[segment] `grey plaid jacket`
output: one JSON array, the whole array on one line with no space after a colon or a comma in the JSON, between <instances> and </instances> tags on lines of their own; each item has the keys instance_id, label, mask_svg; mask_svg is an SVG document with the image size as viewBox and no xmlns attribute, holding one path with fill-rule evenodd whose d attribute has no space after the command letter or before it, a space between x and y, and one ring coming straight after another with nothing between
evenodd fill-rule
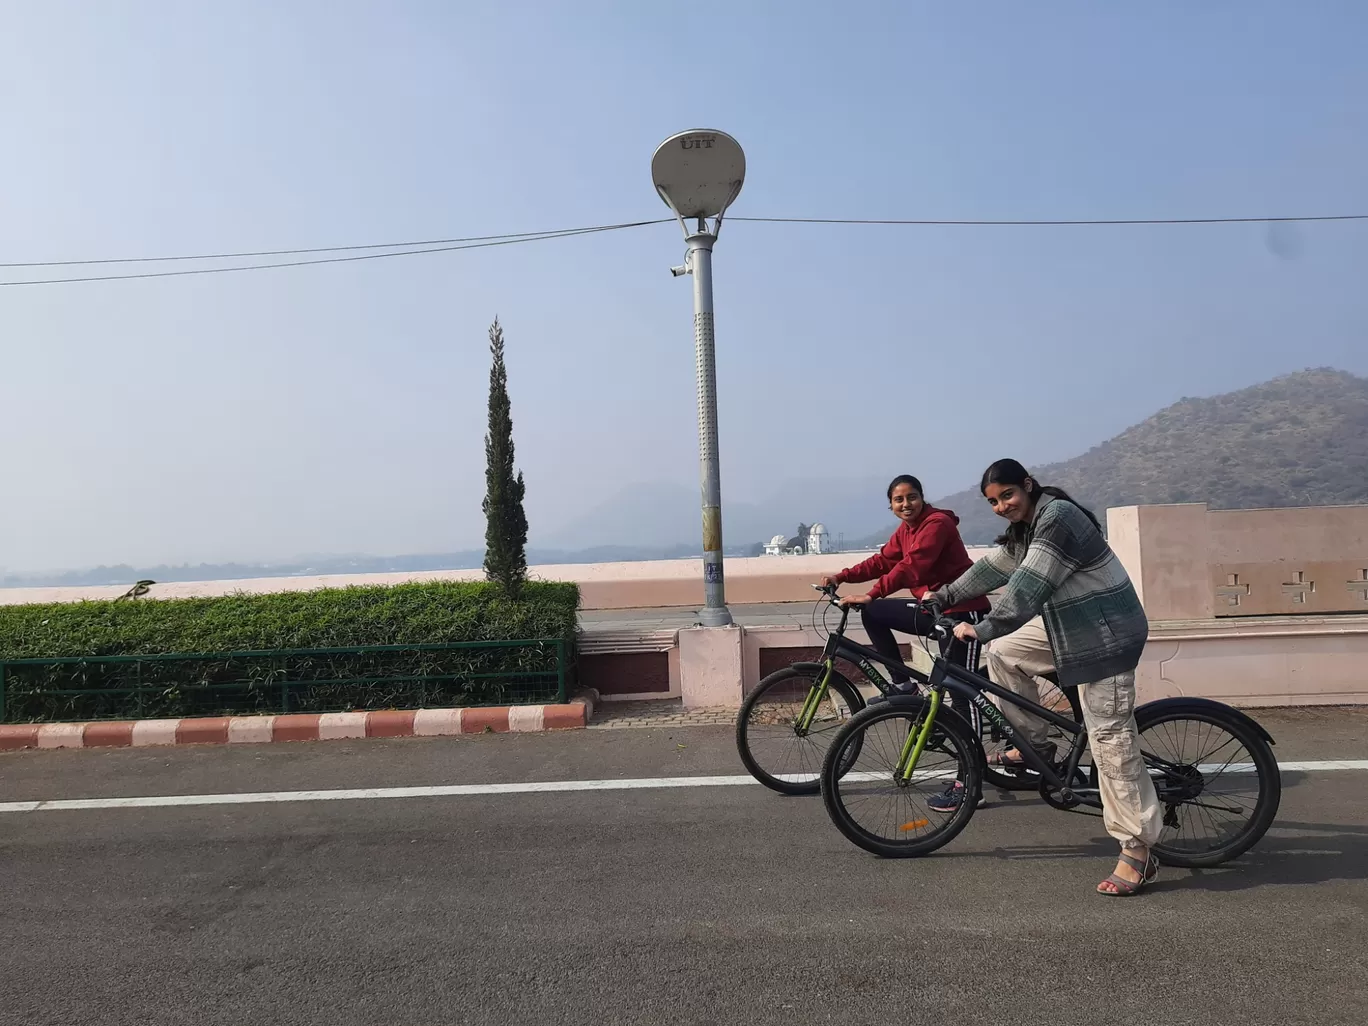
<instances>
[{"instance_id":1,"label":"grey plaid jacket","mask_svg":"<svg viewBox=\"0 0 1368 1026\"><path fill-rule=\"evenodd\" d=\"M1067 686L1088 683L1136 669L1148 636L1148 622L1134 588L1121 562L1083 511L1071 502L1044 495L1038 504L1024 547L999 546L932 597L946 607L1004 588L989 614L975 630L982 642L1014 632L1037 615L1042 615L1054 655L1060 683Z\"/></svg>"}]
</instances>

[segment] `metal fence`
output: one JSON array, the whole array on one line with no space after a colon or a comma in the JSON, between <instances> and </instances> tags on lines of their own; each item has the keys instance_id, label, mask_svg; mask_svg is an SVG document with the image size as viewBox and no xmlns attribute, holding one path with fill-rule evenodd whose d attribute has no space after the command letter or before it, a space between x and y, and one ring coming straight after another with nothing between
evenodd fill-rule
<instances>
[{"instance_id":1,"label":"metal fence","mask_svg":"<svg viewBox=\"0 0 1368 1026\"><path fill-rule=\"evenodd\" d=\"M52 658L0 659L0 722L41 722L461 706L565 701L571 683L573 646L567 638L194 654L119 655Z\"/></svg>"}]
</instances>

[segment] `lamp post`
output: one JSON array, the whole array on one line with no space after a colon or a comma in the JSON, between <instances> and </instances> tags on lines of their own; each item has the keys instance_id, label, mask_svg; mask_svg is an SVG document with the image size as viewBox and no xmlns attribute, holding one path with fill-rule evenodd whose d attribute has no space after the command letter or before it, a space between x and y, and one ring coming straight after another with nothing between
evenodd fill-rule
<instances>
[{"instance_id":1,"label":"lamp post","mask_svg":"<svg viewBox=\"0 0 1368 1026\"><path fill-rule=\"evenodd\" d=\"M679 222L688 248L684 265L670 269L675 276L693 275L694 323L702 512L703 560L705 603L698 617L702 627L723 627L734 622L725 601L720 475L718 444L712 274L712 252L725 212L742 189L746 162L740 145L728 134L712 130L692 130L669 137L656 150L651 165L654 187ZM691 231L689 221L697 222Z\"/></svg>"}]
</instances>

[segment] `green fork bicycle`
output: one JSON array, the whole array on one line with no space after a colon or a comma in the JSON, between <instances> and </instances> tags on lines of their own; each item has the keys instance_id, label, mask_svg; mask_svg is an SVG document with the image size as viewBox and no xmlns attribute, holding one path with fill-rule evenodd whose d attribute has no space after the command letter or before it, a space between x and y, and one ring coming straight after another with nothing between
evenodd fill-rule
<instances>
[{"instance_id":1,"label":"green fork bicycle","mask_svg":"<svg viewBox=\"0 0 1368 1026\"><path fill-rule=\"evenodd\" d=\"M904 857L928 854L952 840L973 817L977 803L962 800L950 814L933 809L926 800L958 781L969 795L977 792L983 765L981 741L943 701L946 694L961 694L1012 739L1013 727L988 697L1007 702L1051 723L1073 738L1061 764L1051 764L1025 743L1017 749L1036 773L1042 799L1059 810L1097 814L1103 806L1096 767L1082 763L1089 744L1085 726L962 668L935 657L927 694L897 695L850 718L829 741L819 784L826 808L836 827L856 845L879 856ZM1280 803L1281 779L1268 731L1242 711L1208 699L1181 697L1146 703L1135 710L1141 753L1164 811L1163 832L1151 850L1163 864L1185 867L1210 867L1234 859L1258 842L1272 824ZM953 632L955 622L937 614L934 631L942 638Z\"/></svg>"},{"instance_id":2,"label":"green fork bicycle","mask_svg":"<svg viewBox=\"0 0 1368 1026\"><path fill-rule=\"evenodd\" d=\"M829 633L819 662L798 662L765 677L744 699L736 724L736 743L742 763L757 780L773 790L788 795L816 795L820 789L820 769L834 734L869 703L865 693L900 694L877 667L909 674L922 690L929 689L927 674L846 637L851 608L840 606L835 587L813 587L822 594L812 616L815 629L818 609L823 612L823 625L833 609L840 613L839 624ZM984 760L980 767L980 781L1006 790L1037 790L1041 781L1033 765L1006 767L991 766ZM996 720L983 715L971 704L969 718L960 717L962 726L986 750L1009 739ZM1055 681L1044 679L1041 690L1041 705L1081 722L1076 692L1060 690ZM859 686L842 671L837 661L854 665L862 677ZM1052 735L1061 739L1066 733L1052 725Z\"/></svg>"}]
</instances>

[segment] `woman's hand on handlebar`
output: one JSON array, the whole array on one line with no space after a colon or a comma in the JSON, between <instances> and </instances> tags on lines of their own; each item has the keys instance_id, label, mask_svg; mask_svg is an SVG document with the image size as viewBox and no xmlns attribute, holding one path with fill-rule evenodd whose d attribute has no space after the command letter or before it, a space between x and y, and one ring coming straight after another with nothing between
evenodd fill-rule
<instances>
[{"instance_id":1,"label":"woman's hand on handlebar","mask_svg":"<svg viewBox=\"0 0 1368 1026\"><path fill-rule=\"evenodd\" d=\"M859 606L867 604L873 600L873 596L868 594L852 595L842 596L839 600L839 604L843 607L848 608L854 606Z\"/></svg>"},{"instance_id":2,"label":"woman's hand on handlebar","mask_svg":"<svg viewBox=\"0 0 1368 1026\"><path fill-rule=\"evenodd\" d=\"M819 581L819 586L824 589L828 588L833 589L837 588L839 584L835 577L829 576L822 576Z\"/></svg>"},{"instance_id":3,"label":"woman's hand on handlebar","mask_svg":"<svg viewBox=\"0 0 1368 1026\"><path fill-rule=\"evenodd\" d=\"M932 594L927 594L918 600L919 607L933 617L939 630L949 630L957 640L966 642L977 640L977 635L973 625L966 622L952 621L944 617L940 603Z\"/></svg>"}]
</instances>

